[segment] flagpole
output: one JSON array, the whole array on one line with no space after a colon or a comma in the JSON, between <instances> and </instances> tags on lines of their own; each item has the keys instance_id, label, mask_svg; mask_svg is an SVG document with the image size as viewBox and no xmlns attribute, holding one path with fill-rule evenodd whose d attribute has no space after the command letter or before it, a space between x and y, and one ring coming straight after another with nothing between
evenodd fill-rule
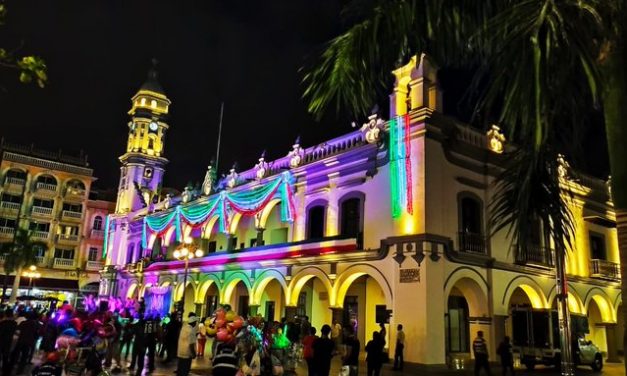
<instances>
[{"instance_id":1,"label":"flagpole","mask_svg":"<svg viewBox=\"0 0 627 376\"><path fill-rule=\"evenodd\" d=\"M215 164L215 170L217 174L218 172L219 157L220 151L221 136L222 130L223 117L224 107L224 102L221 102L221 106L219 122L219 129L217 143L216 159Z\"/></svg>"}]
</instances>

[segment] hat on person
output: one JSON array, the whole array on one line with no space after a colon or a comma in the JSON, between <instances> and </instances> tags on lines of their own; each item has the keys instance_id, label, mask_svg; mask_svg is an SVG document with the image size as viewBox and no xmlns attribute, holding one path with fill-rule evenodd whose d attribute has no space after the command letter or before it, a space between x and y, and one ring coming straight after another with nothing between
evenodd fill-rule
<instances>
[{"instance_id":1,"label":"hat on person","mask_svg":"<svg viewBox=\"0 0 627 376\"><path fill-rule=\"evenodd\" d=\"M190 324L195 323L199 320L197 316L191 316L190 318L189 316L188 323Z\"/></svg>"}]
</instances>

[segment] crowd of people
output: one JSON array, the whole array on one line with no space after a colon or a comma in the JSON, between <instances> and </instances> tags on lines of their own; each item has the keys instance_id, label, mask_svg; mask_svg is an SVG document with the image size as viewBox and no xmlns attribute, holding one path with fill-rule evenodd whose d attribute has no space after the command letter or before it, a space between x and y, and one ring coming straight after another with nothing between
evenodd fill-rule
<instances>
[{"instance_id":1,"label":"crowd of people","mask_svg":"<svg viewBox=\"0 0 627 376\"><path fill-rule=\"evenodd\" d=\"M356 334L356 324L343 326L339 322L321 327L319 331L313 327L306 316L267 322L260 316L252 316L245 320L236 315L228 306L220 307L211 317L201 318L192 312L184 316L176 311L164 316L153 310L147 310L141 300L135 304L111 309L106 303L82 309L75 309L66 302L45 309L22 305L0 308L0 340L0 348L0 362L3 376L21 375L31 369L34 376L60 376L63 369L66 375L99 374L115 374L126 371L137 376L155 371L156 361L166 365L176 362L177 376L188 376L193 359L209 354L213 376L228 376L295 375L300 363L305 364L309 376L329 376L332 359L337 356L342 362L341 375L354 376L358 374L360 351L365 350L368 375L378 376L387 356L385 352L387 334L385 325L373 333L371 338L363 348ZM404 335L399 325L394 367L401 370Z\"/></svg>"}]
</instances>

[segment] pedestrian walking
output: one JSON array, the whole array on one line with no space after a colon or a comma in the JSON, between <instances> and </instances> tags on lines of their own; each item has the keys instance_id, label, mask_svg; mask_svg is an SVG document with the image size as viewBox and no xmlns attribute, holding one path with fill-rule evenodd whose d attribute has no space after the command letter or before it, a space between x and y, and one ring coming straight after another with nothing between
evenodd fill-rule
<instances>
[{"instance_id":1,"label":"pedestrian walking","mask_svg":"<svg viewBox=\"0 0 627 376\"><path fill-rule=\"evenodd\" d=\"M488 353L487 342L482 335L484 335L483 331L478 331L477 336L474 340L472 344L475 360L474 374L477 376L480 374L481 369L485 369L486 375L490 376L491 372L488 359Z\"/></svg>"},{"instance_id":2,"label":"pedestrian walking","mask_svg":"<svg viewBox=\"0 0 627 376\"><path fill-rule=\"evenodd\" d=\"M0 340L0 360L2 367L2 376L10 376L12 370L11 355L13 340L17 327L17 322L14 320L13 313L8 307L4 313L0 313L0 338L4 340Z\"/></svg>"},{"instance_id":3,"label":"pedestrian walking","mask_svg":"<svg viewBox=\"0 0 627 376\"><path fill-rule=\"evenodd\" d=\"M16 375L19 375L23 373L25 367L29 362L31 355L34 350L37 337L38 326L33 313L29 312L24 314L25 319L20 322L17 327L17 331L19 334L16 345L12 355L12 364L17 364Z\"/></svg>"},{"instance_id":4,"label":"pedestrian walking","mask_svg":"<svg viewBox=\"0 0 627 376\"><path fill-rule=\"evenodd\" d=\"M135 366L137 366L136 376L141 376L144 366L146 347L144 331L145 329L145 321L142 313L138 313L136 316L136 320L133 324L133 328L134 338L132 349L132 356L131 363L129 367L129 371L133 372L135 370Z\"/></svg>"},{"instance_id":5,"label":"pedestrian walking","mask_svg":"<svg viewBox=\"0 0 627 376\"><path fill-rule=\"evenodd\" d=\"M313 344L313 356L315 367L316 376L329 376L331 359L335 352L336 347L334 341L328 337L331 331L331 327L325 324L321 329L321 337L316 339Z\"/></svg>"},{"instance_id":6,"label":"pedestrian walking","mask_svg":"<svg viewBox=\"0 0 627 376\"><path fill-rule=\"evenodd\" d=\"M178 342L178 348L177 353L178 361L177 376L188 376L191 369L191 365L192 359L196 358L196 349L197 345L196 341L197 335L197 327L198 317L191 312L187 324L183 325L180 331Z\"/></svg>"},{"instance_id":7,"label":"pedestrian walking","mask_svg":"<svg viewBox=\"0 0 627 376\"><path fill-rule=\"evenodd\" d=\"M358 374L359 355L360 349L360 343L355 334L354 327L352 326L347 326L344 330L345 335L344 346L343 366L349 367L349 376L357 376Z\"/></svg>"},{"instance_id":8,"label":"pedestrian walking","mask_svg":"<svg viewBox=\"0 0 627 376\"><path fill-rule=\"evenodd\" d=\"M381 336L380 332L374 331L372 339L367 344L365 350L367 354L366 360L367 366L367 376L379 376L382 366L384 359L384 345L385 343Z\"/></svg>"},{"instance_id":9,"label":"pedestrian walking","mask_svg":"<svg viewBox=\"0 0 627 376\"><path fill-rule=\"evenodd\" d=\"M395 350L394 359L394 363L393 370L403 370L404 362L405 333L403 331L403 325L399 324L397 327L397 333Z\"/></svg>"},{"instance_id":10,"label":"pedestrian walking","mask_svg":"<svg viewBox=\"0 0 627 376\"><path fill-rule=\"evenodd\" d=\"M303 347L303 357L307 363L308 371L309 376L316 376L315 369L314 357L313 344L318 338L316 335L316 328L310 326L309 330L309 334L304 337L302 341Z\"/></svg>"},{"instance_id":11,"label":"pedestrian walking","mask_svg":"<svg viewBox=\"0 0 627 376\"><path fill-rule=\"evenodd\" d=\"M505 376L507 375L507 371L509 370L512 376L516 373L514 372L513 359L513 354L512 347L509 336L505 336L497 349L497 353L500 357L502 369L502 375Z\"/></svg>"}]
</instances>

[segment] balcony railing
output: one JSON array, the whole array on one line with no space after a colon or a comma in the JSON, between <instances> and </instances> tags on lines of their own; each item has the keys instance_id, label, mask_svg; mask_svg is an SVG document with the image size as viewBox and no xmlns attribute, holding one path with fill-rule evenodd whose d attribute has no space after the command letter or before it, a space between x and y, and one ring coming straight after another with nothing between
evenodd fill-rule
<instances>
[{"instance_id":1,"label":"balcony railing","mask_svg":"<svg viewBox=\"0 0 627 376\"><path fill-rule=\"evenodd\" d=\"M63 210L62 215L62 219L73 220L80 220L82 216L82 213L80 212L71 211L67 210Z\"/></svg>"},{"instance_id":2,"label":"balcony railing","mask_svg":"<svg viewBox=\"0 0 627 376\"><path fill-rule=\"evenodd\" d=\"M45 183L41 182L37 182L36 185L36 187L37 191L41 191L50 192L52 193L57 191L57 185L53 184Z\"/></svg>"},{"instance_id":3,"label":"balcony railing","mask_svg":"<svg viewBox=\"0 0 627 376\"><path fill-rule=\"evenodd\" d=\"M11 237L14 235L15 229L12 227L0 227L0 237L5 237L3 238Z\"/></svg>"},{"instance_id":4,"label":"balcony railing","mask_svg":"<svg viewBox=\"0 0 627 376\"><path fill-rule=\"evenodd\" d=\"M468 232L459 232L458 235L459 247L459 251L462 252L476 254L487 254L486 241L485 237L481 234L474 233Z\"/></svg>"},{"instance_id":5,"label":"balcony railing","mask_svg":"<svg viewBox=\"0 0 627 376\"><path fill-rule=\"evenodd\" d=\"M548 267L554 267L554 252L552 249L540 246L541 245L531 244L533 245L528 245L526 250L520 250L516 252L515 260L517 264L528 265L536 265Z\"/></svg>"},{"instance_id":6,"label":"balcony railing","mask_svg":"<svg viewBox=\"0 0 627 376\"><path fill-rule=\"evenodd\" d=\"M6 255L4 254L0 254L0 263L4 263L6 259Z\"/></svg>"},{"instance_id":7,"label":"balcony railing","mask_svg":"<svg viewBox=\"0 0 627 376\"><path fill-rule=\"evenodd\" d=\"M37 256L35 257L36 261L36 264L39 266L45 266L44 263L45 261L44 256Z\"/></svg>"},{"instance_id":8,"label":"balcony railing","mask_svg":"<svg viewBox=\"0 0 627 376\"><path fill-rule=\"evenodd\" d=\"M59 269L74 269L75 267L75 262L73 259L55 258L54 260L53 267Z\"/></svg>"},{"instance_id":9,"label":"balcony railing","mask_svg":"<svg viewBox=\"0 0 627 376\"><path fill-rule=\"evenodd\" d=\"M104 263L103 261L86 261L85 268L86 270L91 271L99 271L103 269Z\"/></svg>"},{"instance_id":10,"label":"balcony railing","mask_svg":"<svg viewBox=\"0 0 627 376\"><path fill-rule=\"evenodd\" d=\"M104 238L104 230L100 230L92 229L91 232L91 238L97 238L99 239Z\"/></svg>"},{"instance_id":11,"label":"balcony railing","mask_svg":"<svg viewBox=\"0 0 627 376\"><path fill-rule=\"evenodd\" d=\"M608 280L620 281L621 279L620 264L616 263L605 260L599 259L590 259L590 273L592 277L597 278L610 279Z\"/></svg>"},{"instance_id":12,"label":"balcony railing","mask_svg":"<svg viewBox=\"0 0 627 376\"><path fill-rule=\"evenodd\" d=\"M3 201L1 202L0 203L0 208L14 211L18 211L20 208L21 204L19 203Z\"/></svg>"},{"instance_id":13,"label":"balcony railing","mask_svg":"<svg viewBox=\"0 0 627 376\"><path fill-rule=\"evenodd\" d=\"M25 179L18 178L14 177L7 177L5 180L5 185L10 185L23 187L24 186L26 182Z\"/></svg>"},{"instance_id":14,"label":"balcony railing","mask_svg":"<svg viewBox=\"0 0 627 376\"><path fill-rule=\"evenodd\" d=\"M48 217L52 216L53 210L52 208L43 207L37 206L33 206L32 209L32 214L35 215L46 217Z\"/></svg>"},{"instance_id":15,"label":"balcony railing","mask_svg":"<svg viewBox=\"0 0 627 376\"><path fill-rule=\"evenodd\" d=\"M74 234L58 234L57 236L57 240L61 242L69 242L73 243L74 242L78 242L79 238L79 236Z\"/></svg>"},{"instance_id":16,"label":"balcony railing","mask_svg":"<svg viewBox=\"0 0 627 376\"><path fill-rule=\"evenodd\" d=\"M49 232L47 231L33 231L32 233L32 237L41 240L47 240L49 236Z\"/></svg>"}]
</instances>

